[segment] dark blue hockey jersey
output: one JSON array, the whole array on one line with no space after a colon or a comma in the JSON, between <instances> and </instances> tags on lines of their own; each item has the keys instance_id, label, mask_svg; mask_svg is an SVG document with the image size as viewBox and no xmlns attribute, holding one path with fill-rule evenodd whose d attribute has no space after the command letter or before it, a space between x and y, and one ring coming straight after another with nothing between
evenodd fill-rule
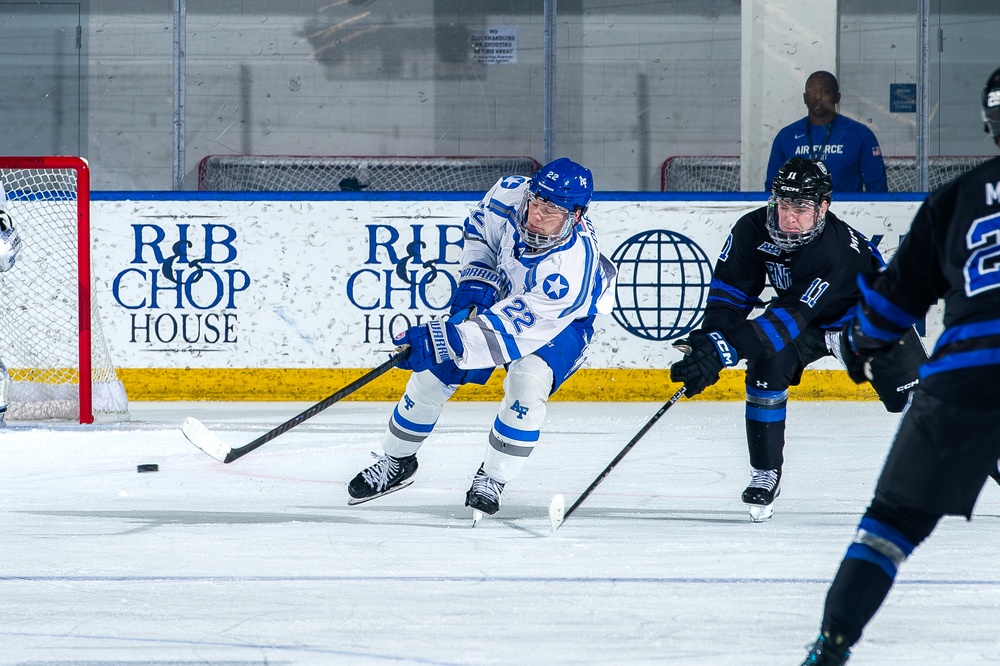
<instances>
[{"instance_id":1,"label":"dark blue hockey jersey","mask_svg":"<svg viewBox=\"0 0 1000 666\"><path fill-rule=\"evenodd\" d=\"M865 307L861 317L862 332L871 337L889 340L897 339L906 328L924 317L929 308L941 298L945 302L944 329L929 360L920 370L923 387L945 402L975 406L994 406L1000 395L1000 217L1000 160L999 156L983 164L930 194L917 212L910 229L896 253L883 272L862 276L859 282Z\"/></svg>"},{"instance_id":2,"label":"dark blue hockey jersey","mask_svg":"<svg viewBox=\"0 0 1000 666\"><path fill-rule=\"evenodd\" d=\"M856 279L858 274L881 265L881 257L863 235L828 211L825 226L818 238L791 253L774 244L766 228L767 206L743 215L735 224L716 265L710 287L703 330L721 332L744 359L768 357L783 349L808 326L830 329L839 328L853 315L859 295ZM747 320L755 306L761 305L759 298L768 282L778 294L759 317Z\"/></svg>"}]
</instances>

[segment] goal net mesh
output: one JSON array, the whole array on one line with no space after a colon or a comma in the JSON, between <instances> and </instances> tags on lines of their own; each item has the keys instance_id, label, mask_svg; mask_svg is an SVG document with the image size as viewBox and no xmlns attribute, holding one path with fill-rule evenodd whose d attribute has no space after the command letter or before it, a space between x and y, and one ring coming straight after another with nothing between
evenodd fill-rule
<instances>
[{"instance_id":1,"label":"goal net mesh","mask_svg":"<svg viewBox=\"0 0 1000 666\"><path fill-rule=\"evenodd\" d=\"M717 156L676 156L666 159L661 168L661 191L720 192L740 192L740 158ZM986 161L990 157L970 156L931 156L929 160L929 187L933 190ZM885 157L888 192L916 192L916 172L915 159L911 157ZM763 190L763 176L759 188Z\"/></svg>"},{"instance_id":2,"label":"goal net mesh","mask_svg":"<svg viewBox=\"0 0 1000 666\"><path fill-rule=\"evenodd\" d=\"M259 191L263 192L296 191L358 192L469 191L481 192L490 189L502 176L513 175L531 176L541 165L530 157L339 157L245 156L207 156L199 165L198 188L207 191Z\"/></svg>"},{"instance_id":3,"label":"goal net mesh","mask_svg":"<svg viewBox=\"0 0 1000 666\"><path fill-rule=\"evenodd\" d=\"M78 269L78 224L89 224L89 214L80 219L78 204L78 172L71 168L17 168L0 158L0 180L6 193L6 203L0 202L0 207L7 211L22 240L22 247L12 268L0 274L0 356L13 382L12 400L7 413L8 420L80 419L80 341L81 337L79 284L86 280L93 284L89 266L82 276ZM113 366L100 321L97 301L91 288L90 320L92 411L99 420L125 420L128 416L128 404L125 390Z\"/></svg>"}]
</instances>

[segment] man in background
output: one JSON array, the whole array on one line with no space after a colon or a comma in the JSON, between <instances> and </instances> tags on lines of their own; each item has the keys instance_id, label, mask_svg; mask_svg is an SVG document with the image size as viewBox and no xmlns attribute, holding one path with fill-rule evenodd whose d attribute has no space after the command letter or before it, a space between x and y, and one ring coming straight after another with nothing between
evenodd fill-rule
<instances>
[{"instance_id":1,"label":"man in background","mask_svg":"<svg viewBox=\"0 0 1000 666\"><path fill-rule=\"evenodd\" d=\"M773 141L766 174L765 190L770 191L779 168L793 157L822 161L831 174L834 192L887 192L887 180L884 161L878 141L873 132L865 125L837 113L836 107L841 98L838 81L831 72L818 71L811 74L806 81L803 99L808 111L807 116L781 129Z\"/></svg>"}]
</instances>

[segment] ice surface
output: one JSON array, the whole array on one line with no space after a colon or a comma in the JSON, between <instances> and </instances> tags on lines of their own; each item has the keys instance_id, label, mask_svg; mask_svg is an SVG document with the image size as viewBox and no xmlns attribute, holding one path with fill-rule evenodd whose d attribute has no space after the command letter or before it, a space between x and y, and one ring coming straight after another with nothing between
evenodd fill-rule
<instances>
[{"instance_id":1,"label":"ice surface","mask_svg":"<svg viewBox=\"0 0 1000 666\"><path fill-rule=\"evenodd\" d=\"M791 402L782 492L772 522L752 525L739 497L748 478L742 403L681 402L666 414L554 535L549 528L548 503L559 492L570 505L660 406L654 403L552 403L540 443L519 478L509 484L501 512L472 528L463 497L482 458L495 404L449 403L435 433L419 453L420 467L412 487L361 506L347 507L346 482L370 461L392 407L385 403L341 403L232 464L222 465L188 443L178 429L185 415L199 418L227 443L242 445L304 409L305 404L133 403L133 423L95 426L9 426L0 433L0 490L3 498L2 571L0 575L0 661L4 664L799 664L817 631L826 589L866 505L898 420L875 403ZM972 523L949 517L903 567L896 587L858 646L851 664L969 664L995 661L1000 598L1000 487L988 482ZM137 474L140 463L158 463L160 472Z\"/></svg>"}]
</instances>

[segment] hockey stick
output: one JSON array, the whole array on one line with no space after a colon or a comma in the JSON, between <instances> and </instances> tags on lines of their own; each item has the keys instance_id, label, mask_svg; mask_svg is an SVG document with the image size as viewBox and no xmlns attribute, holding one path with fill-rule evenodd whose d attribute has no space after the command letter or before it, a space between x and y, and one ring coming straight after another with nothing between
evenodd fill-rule
<instances>
[{"instance_id":1,"label":"hockey stick","mask_svg":"<svg viewBox=\"0 0 1000 666\"><path fill-rule=\"evenodd\" d=\"M189 416L183 421L181 429L186 438L198 448L222 463L231 463L304 422L339 401L355 392L396 366L409 354L409 347L405 347L390 357L390 359L331 395L244 446L233 448L226 444L195 418Z\"/></svg>"},{"instance_id":2,"label":"hockey stick","mask_svg":"<svg viewBox=\"0 0 1000 666\"><path fill-rule=\"evenodd\" d=\"M679 400L685 393L686 388L682 386L647 422L601 473L569 508L565 510L565 497L561 494L555 495L549 504L549 514L552 532L556 531L564 522L609 474L631 449L673 404Z\"/></svg>"}]
</instances>

